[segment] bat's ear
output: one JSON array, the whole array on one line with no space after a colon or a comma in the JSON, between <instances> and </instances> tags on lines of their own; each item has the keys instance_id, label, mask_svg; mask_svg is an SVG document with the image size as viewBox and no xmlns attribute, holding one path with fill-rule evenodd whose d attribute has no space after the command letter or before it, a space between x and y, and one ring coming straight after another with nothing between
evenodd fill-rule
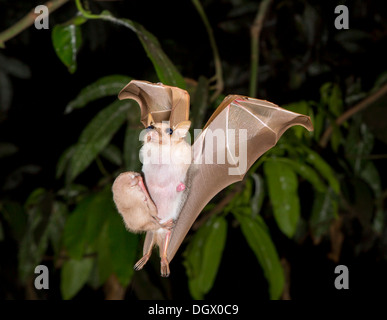
<instances>
[{"instance_id":1,"label":"bat's ear","mask_svg":"<svg viewBox=\"0 0 387 320\"><path fill-rule=\"evenodd\" d=\"M175 136L175 137L179 138L183 138L186 136L189 129L191 125L191 121L187 121L189 120L185 121L182 121L178 123L178 124L173 127L173 132Z\"/></svg>"}]
</instances>

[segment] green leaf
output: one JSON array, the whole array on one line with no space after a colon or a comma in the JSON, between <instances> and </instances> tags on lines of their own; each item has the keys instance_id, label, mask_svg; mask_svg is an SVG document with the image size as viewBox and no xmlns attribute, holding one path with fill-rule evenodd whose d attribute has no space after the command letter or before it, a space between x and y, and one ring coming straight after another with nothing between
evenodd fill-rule
<instances>
[{"instance_id":1,"label":"green leaf","mask_svg":"<svg viewBox=\"0 0 387 320\"><path fill-rule=\"evenodd\" d=\"M343 110L343 100L341 91L338 85L334 84L330 93L328 104L330 112L336 117L338 117L342 114Z\"/></svg>"},{"instance_id":2,"label":"green leaf","mask_svg":"<svg viewBox=\"0 0 387 320\"><path fill-rule=\"evenodd\" d=\"M372 89L370 92L371 93L375 92L381 88L386 82L387 84L387 71L384 71L378 76Z\"/></svg>"},{"instance_id":3,"label":"green leaf","mask_svg":"<svg viewBox=\"0 0 387 320\"><path fill-rule=\"evenodd\" d=\"M318 243L323 235L325 235L329 230L330 224L333 219L337 218L338 214L338 197L330 187L326 192L323 193L319 192L315 195L314 200L311 217L310 218L309 223L312 235L315 243Z\"/></svg>"},{"instance_id":4,"label":"green leaf","mask_svg":"<svg viewBox=\"0 0 387 320\"><path fill-rule=\"evenodd\" d=\"M236 208L233 212L235 216L241 225L241 229L250 247L255 254L262 268L269 285L269 293L271 299L280 299L283 290L285 279L283 270L275 247L272 241L267 227L260 215L256 215L253 219L252 215L245 214L249 211L242 208Z\"/></svg>"},{"instance_id":5,"label":"green leaf","mask_svg":"<svg viewBox=\"0 0 387 320\"><path fill-rule=\"evenodd\" d=\"M113 272L113 267L111 259L110 247L109 242L109 228L108 223L105 223L102 228L98 241L96 248L97 252L97 266L98 282L98 286L102 285L108 278Z\"/></svg>"},{"instance_id":6,"label":"green leaf","mask_svg":"<svg viewBox=\"0 0 387 320\"><path fill-rule=\"evenodd\" d=\"M75 109L81 108L85 106L91 102L107 96L117 96L121 89L133 79L127 76L121 75L109 75L99 79L95 82L89 85L82 89L75 99L70 102L66 107L65 112L66 114L71 112Z\"/></svg>"},{"instance_id":7,"label":"green leaf","mask_svg":"<svg viewBox=\"0 0 387 320\"><path fill-rule=\"evenodd\" d=\"M330 140L332 149L336 154L338 151L338 149L343 140L341 132L339 128L334 121L333 123L332 121L332 129L333 127L331 138Z\"/></svg>"},{"instance_id":8,"label":"green leaf","mask_svg":"<svg viewBox=\"0 0 387 320\"><path fill-rule=\"evenodd\" d=\"M68 182L72 181L91 164L99 153L108 145L113 136L125 121L127 116L127 113L130 108L136 102L132 101L116 101L98 113L85 128L82 133L77 144L72 158L71 159L68 175Z\"/></svg>"},{"instance_id":9,"label":"green leaf","mask_svg":"<svg viewBox=\"0 0 387 320\"><path fill-rule=\"evenodd\" d=\"M204 124L204 118L206 115L207 110L209 106L209 86L208 79L203 76L199 76L198 83L195 90L195 93L192 100L192 109L191 113L193 121L192 129L199 129L203 128Z\"/></svg>"},{"instance_id":10,"label":"green leaf","mask_svg":"<svg viewBox=\"0 0 387 320\"><path fill-rule=\"evenodd\" d=\"M111 212L108 219L108 234L109 236L108 243L110 251L111 261L113 269L121 285L125 287L130 283L134 270L133 268L137 254L137 248L139 239L138 235L129 232L125 229L124 222L119 214L115 209L115 213Z\"/></svg>"},{"instance_id":11,"label":"green leaf","mask_svg":"<svg viewBox=\"0 0 387 320\"><path fill-rule=\"evenodd\" d=\"M89 258L84 258L86 259L78 260L70 259L64 262L61 271L61 281L60 286L61 292L63 299L67 300L73 298L86 283L91 272L93 265L93 259Z\"/></svg>"},{"instance_id":12,"label":"green leaf","mask_svg":"<svg viewBox=\"0 0 387 320\"><path fill-rule=\"evenodd\" d=\"M96 245L103 226L109 217L109 214L116 213L112 198L112 194L109 185L103 191L85 197L77 206L74 211L70 216L66 224L64 231L64 244L70 256L75 259L80 259L88 246L95 247Z\"/></svg>"},{"instance_id":13,"label":"green leaf","mask_svg":"<svg viewBox=\"0 0 387 320\"><path fill-rule=\"evenodd\" d=\"M366 182L367 182L374 192L375 196L377 198L381 195L382 191L381 181L379 173L376 167L373 162L369 161L367 161L364 166L363 170L360 173L360 177Z\"/></svg>"},{"instance_id":14,"label":"green leaf","mask_svg":"<svg viewBox=\"0 0 387 320\"><path fill-rule=\"evenodd\" d=\"M89 213L89 208L91 204L95 197L94 193L93 195L86 196L83 200L82 199L75 209L70 215L65 225L63 239L65 248L70 256L75 259L81 259L85 250L86 242L86 236L85 230L87 225L87 221Z\"/></svg>"},{"instance_id":15,"label":"green leaf","mask_svg":"<svg viewBox=\"0 0 387 320\"><path fill-rule=\"evenodd\" d=\"M1 69L4 73L15 77L21 79L27 79L31 77L31 71L29 66L23 62L13 57L4 55L1 53L6 53L3 50L0 54L0 63Z\"/></svg>"},{"instance_id":16,"label":"green leaf","mask_svg":"<svg viewBox=\"0 0 387 320\"><path fill-rule=\"evenodd\" d=\"M81 33L80 27L73 24L68 25L57 25L53 28L52 35L52 42L56 53L62 62L68 69L70 73L74 73L77 67L76 60L76 54L80 47L82 42Z\"/></svg>"},{"instance_id":17,"label":"green leaf","mask_svg":"<svg viewBox=\"0 0 387 320\"><path fill-rule=\"evenodd\" d=\"M19 265L19 275L22 282L26 281L33 273L34 268L39 264L47 248L50 230L53 222L52 216L53 194L42 189L37 189L31 193L31 194L26 202L25 207L27 212L28 220L25 233L20 243L18 255Z\"/></svg>"},{"instance_id":18,"label":"green leaf","mask_svg":"<svg viewBox=\"0 0 387 320\"><path fill-rule=\"evenodd\" d=\"M212 287L215 280L220 263L223 251L225 245L227 230L227 225L226 220L222 217L216 217L211 226L211 230L208 235L207 240L204 247L202 259L202 271L200 277L199 276L200 286L204 292L202 293L207 293Z\"/></svg>"},{"instance_id":19,"label":"green leaf","mask_svg":"<svg viewBox=\"0 0 387 320\"><path fill-rule=\"evenodd\" d=\"M342 113L343 105L342 93L338 85L330 82L326 82L328 83L323 84L320 89L321 101L323 104L327 106L331 114L337 117Z\"/></svg>"},{"instance_id":20,"label":"green leaf","mask_svg":"<svg viewBox=\"0 0 387 320\"><path fill-rule=\"evenodd\" d=\"M274 160L288 165L298 174L312 184L317 191L321 192L325 192L327 189L326 185L324 183L320 177L313 168L303 163L295 161L295 160L287 158L277 158Z\"/></svg>"},{"instance_id":21,"label":"green leaf","mask_svg":"<svg viewBox=\"0 0 387 320\"><path fill-rule=\"evenodd\" d=\"M84 229L85 235L85 242L93 246L96 242L98 237L101 232L102 227L108 218L108 214L112 212L115 214L116 210L114 206L112 197L111 186L107 185L104 190L96 194L95 195L92 200L89 204L87 210L88 212L86 228Z\"/></svg>"},{"instance_id":22,"label":"green leaf","mask_svg":"<svg viewBox=\"0 0 387 320\"><path fill-rule=\"evenodd\" d=\"M334 39L335 41L347 51L349 55L357 53L358 54L365 51L367 49L364 47L368 40L370 40L371 34L365 31L353 28L348 29L350 30L345 30L345 32L339 32L335 34Z\"/></svg>"},{"instance_id":23,"label":"green leaf","mask_svg":"<svg viewBox=\"0 0 387 320\"><path fill-rule=\"evenodd\" d=\"M262 205L265 196L264 181L260 174L253 173L251 176L253 178L254 182L255 189L253 197L251 198L251 202L252 216L258 215L261 209Z\"/></svg>"},{"instance_id":24,"label":"green leaf","mask_svg":"<svg viewBox=\"0 0 387 320\"><path fill-rule=\"evenodd\" d=\"M5 142L0 142L0 158L2 158L10 156L16 153L19 149L14 144Z\"/></svg>"},{"instance_id":25,"label":"green leaf","mask_svg":"<svg viewBox=\"0 0 387 320\"><path fill-rule=\"evenodd\" d=\"M140 132L144 129L135 129L131 127L129 123L128 124L126 130L124 144L124 151L123 157L126 170L138 172L141 168L141 163L139 159L139 151L142 144L139 138Z\"/></svg>"},{"instance_id":26,"label":"green leaf","mask_svg":"<svg viewBox=\"0 0 387 320\"><path fill-rule=\"evenodd\" d=\"M365 156L369 155L373 149L374 143L374 137L368 126L364 123L360 117L356 117L350 128L349 132L345 146L345 151L350 163L351 163L356 174L360 175L363 170L366 163Z\"/></svg>"},{"instance_id":27,"label":"green leaf","mask_svg":"<svg viewBox=\"0 0 387 320\"><path fill-rule=\"evenodd\" d=\"M160 44L155 36L149 32L143 27L137 23L136 30L137 28L137 34L148 56L152 62L158 76L161 82L167 85L175 86L184 89L186 86L185 82L183 78L175 66L164 52L162 49Z\"/></svg>"},{"instance_id":28,"label":"green leaf","mask_svg":"<svg viewBox=\"0 0 387 320\"><path fill-rule=\"evenodd\" d=\"M100 18L111 21L128 28L136 33L154 67L158 77L161 82L167 85L174 86L185 89L186 85L184 79L175 66L164 52L162 49L160 44L156 37L148 31L141 25L135 22L128 19L119 19L112 16L109 12L105 11Z\"/></svg>"},{"instance_id":29,"label":"green leaf","mask_svg":"<svg viewBox=\"0 0 387 320\"><path fill-rule=\"evenodd\" d=\"M23 207L20 203L7 201L1 205L1 212L5 219L8 225L11 230L12 235L15 240L20 241L23 237L25 233L27 225L28 217L24 211Z\"/></svg>"},{"instance_id":30,"label":"green leaf","mask_svg":"<svg viewBox=\"0 0 387 320\"><path fill-rule=\"evenodd\" d=\"M328 117L330 120L333 130L332 135L330 140L332 148L336 153L342 141L342 137L341 132L338 126L336 125L335 120L342 114L343 110L343 99L341 91L339 85L328 82L323 85L320 90L321 97L321 101L324 108L329 110Z\"/></svg>"},{"instance_id":31,"label":"green leaf","mask_svg":"<svg viewBox=\"0 0 387 320\"><path fill-rule=\"evenodd\" d=\"M207 292L212 288L217 274L226 240L227 228L227 223L224 217L220 216L217 216L212 218L197 232L184 253L185 259L184 264L186 268L189 281L189 287L191 295L195 299L202 299Z\"/></svg>"},{"instance_id":32,"label":"green leaf","mask_svg":"<svg viewBox=\"0 0 387 320\"><path fill-rule=\"evenodd\" d=\"M372 227L375 232L380 235L382 234L385 229L385 217L387 213L387 212L384 211L382 205L376 209L376 212L372 223Z\"/></svg>"},{"instance_id":33,"label":"green leaf","mask_svg":"<svg viewBox=\"0 0 387 320\"><path fill-rule=\"evenodd\" d=\"M89 187L79 184L68 184L70 185L66 185L63 189L58 190L57 195L61 196L67 199L68 200L74 200L77 202L86 194L89 192Z\"/></svg>"},{"instance_id":34,"label":"green leaf","mask_svg":"<svg viewBox=\"0 0 387 320\"><path fill-rule=\"evenodd\" d=\"M323 111L319 110L314 119L314 137L316 141L319 141L323 131L325 117Z\"/></svg>"},{"instance_id":35,"label":"green leaf","mask_svg":"<svg viewBox=\"0 0 387 320\"><path fill-rule=\"evenodd\" d=\"M268 188L270 199L273 205L274 216L278 225L282 232L290 238L294 235L300 215L300 206L298 192L297 193L298 185L297 177L293 169L289 165L280 162L275 159L271 159L264 162L264 167L265 177L268 184Z\"/></svg>"},{"instance_id":36,"label":"green leaf","mask_svg":"<svg viewBox=\"0 0 387 320\"><path fill-rule=\"evenodd\" d=\"M122 164L122 157L121 150L116 146L111 144L106 147L106 148L102 150L101 155L104 158L108 160L112 163L118 166L121 166Z\"/></svg>"},{"instance_id":37,"label":"green leaf","mask_svg":"<svg viewBox=\"0 0 387 320\"><path fill-rule=\"evenodd\" d=\"M50 223L48 229L48 237L56 255L60 253L62 237L65 224L68 213L67 206L63 203L58 201L54 201L53 207L50 218Z\"/></svg>"},{"instance_id":38,"label":"green leaf","mask_svg":"<svg viewBox=\"0 0 387 320\"><path fill-rule=\"evenodd\" d=\"M332 189L334 190L336 194L340 194L340 184L333 169L330 166L321 156L314 151L306 147L304 147L304 148L307 153L306 162L307 162L313 166L327 181Z\"/></svg>"},{"instance_id":39,"label":"green leaf","mask_svg":"<svg viewBox=\"0 0 387 320\"><path fill-rule=\"evenodd\" d=\"M56 167L56 179L58 179L62 176L65 171L67 166L70 161L71 157L72 158L75 151L76 147L77 146L73 145L69 147L61 154Z\"/></svg>"}]
</instances>

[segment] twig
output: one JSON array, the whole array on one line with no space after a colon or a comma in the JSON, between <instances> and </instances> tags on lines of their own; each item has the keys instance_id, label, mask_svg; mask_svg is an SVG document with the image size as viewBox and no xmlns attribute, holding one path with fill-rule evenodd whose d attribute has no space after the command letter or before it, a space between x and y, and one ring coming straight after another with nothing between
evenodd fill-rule
<instances>
[{"instance_id":1,"label":"twig","mask_svg":"<svg viewBox=\"0 0 387 320\"><path fill-rule=\"evenodd\" d=\"M270 4L272 0L263 0L260 4L257 14L253 23L250 30L251 36L251 68L250 81L249 94L252 98L256 96L257 89L257 85L259 62L259 42L264 20Z\"/></svg>"},{"instance_id":2,"label":"twig","mask_svg":"<svg viewBox=\"0 0 387 320\"><path fill-rule=\"evenodd\" d=\"M95 15L88 11L83 8L80 0L75 0L76 6L79 11L85 18L90 19L101 19L101 16L99 15Z\"/></svg>"},{"instance_id":3,"label":"twig","mask_svg":"<svg viewBox=\"0 0 387 320\"><path fill-rule=\"evenodd\" d=\"M100 171L104 176L109 177L110 175L107 171L103 165L103 164L99 156L97 156L96 159L96 163Z\"/></svg>"},{"instance_id":4,"label":"twig","mask_svg":"<svg viewBox=\"0 0 387 320\"><path fill-rule=\"evenodd\" d=\"M377 91L360 102L352 108L347 111L337 118L335 122L335 125L339 126L344 123L344 122L355 114L368 107L384 95L387 94L387 84L386 84ZM326 147L331 135L333 130L333 126L331 124L326 130L320 140L320 145L324 148Z\"/></svg>"},{"instance_id":5,"label":"twig","mask_svg":"<svg viewBox=\"0 0 387 320\"><path fill-rule=\"evenodd\" d=\"M107 280L104 285L105 300L124 300L126 289L120 283L116 275L112 274Z\"/></svg>"},{"instance_id":6,"label":"twig","mask_svg":"<svg viewBox=\"0 0 387 320\"><path fill-rule=\"evenodd\" d=\"M5 47L4 43L12 38L16 36L23 31L33 24L36 18L36 17L41 15L34 12L35 9L32 9L29 13L11 27L0 33L0 47L3 48ZM53 12L64 4L70 0L53 0L45 3L45 5L49 9L49 13Z\"/></svg>"},{"instance_id":7,"label":"twig","mask_svg":"<svg viewBox=\"0 0 387 320\"><path fill-rule=\"evenodd\" d=\"M283 292L281 298L283 300L291 300L290 292L291 280L291 267L289 262L286 258L282 258L281 260L281 264L284 271L285 280Z\"/></svg>"},{"instance_id":8,"label":"twig","mask_svg":"<svg viewBox=\"0 0 387 320\"><path fill-rule=\"evenodd\" d=\"M241 182L243 183L238 184L234 190L226 196L210 211L195 222L192 228L192 230L196 231L198 229L212 216L219 213L233 200L235 196L241 192L245 183L246 182Z\"/></svg>"},{"instance_id":9,"label":"twig","mask_svg":"<svg viewBox=\"0 0 387 320\"><path fill-rule=\"evenodd\" d=\"M210 43L213 53L214 60L215 66L215 74L214 79L216 79L216 87L215 91L211 97L210 102L214 102L223 90L224 86L222 68L221 61L216 43L211 26L203 9L199 0L192 0L192 1L202 20L204 24L208 34Z\"/></svg>"}]
</instances>

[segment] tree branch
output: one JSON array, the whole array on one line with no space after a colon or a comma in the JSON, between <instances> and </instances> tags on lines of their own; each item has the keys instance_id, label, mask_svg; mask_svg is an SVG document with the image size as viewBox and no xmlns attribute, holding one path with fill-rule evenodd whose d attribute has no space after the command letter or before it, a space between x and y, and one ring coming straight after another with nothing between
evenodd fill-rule
<instances>
[{"instance_id":1,"label":"tree branch","mask_svg":"<svg viewBox=\"0 0 387 320\"><path fill-rule=\"evenodd\" d=\"M256 97L259 62L259 42L264 20L270 4L272 0L263 0L260 4L257 14L253 23L250 30L251 36L251 70L250 79L249 96Z\"/></svg>"},{"instance_id":2,"label":"tree branch","mask_svg":"<svg viewBox=\"0 0 387 320\"><path fill-rule=\"evenodd\" d=\"M35 9L32 9L29 13L11 27L0 33L0 49L5 47L4 43L12 38L16 36L23 31L33 24L36 18L36 17L41 15L34 12ZM70 0L53 0L45 3L45 5L49 9L49 13L53 12L64 4Z\"/></svg>"},{"instance_id":3,"label":"tree branch","mask_svg":"<svg viewBox=\"0 0 387 320\"><path fill-rule=\"evenodd\" d=\"M339 126L344 123L344 122L355 114L368 107L371 105L380 98L386 94L387 94L387 84L386 84L383 86L377 91L360 102L352 108L348 110L339 117L336 119L335 123L338 127ZM333 130L333 126L331 124L326 130L320 140L320 145L324 148L326 147L331 135Z\"/></svg>"}]
</instances>

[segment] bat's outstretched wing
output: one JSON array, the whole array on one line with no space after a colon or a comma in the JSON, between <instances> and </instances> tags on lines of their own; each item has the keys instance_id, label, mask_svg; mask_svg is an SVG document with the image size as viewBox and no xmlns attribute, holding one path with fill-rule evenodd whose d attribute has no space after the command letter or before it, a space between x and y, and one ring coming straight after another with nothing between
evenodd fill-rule
<instances>
[{"instance_id":1,"label":"bat's outstretched wing","mask_svg":"<svg viewBox=\"0 0 387 320\"><path fill-rule=\"evenodd\" d=\"M121 90L118 96L119 100L126 99L134 99L140 105L141 111L141 121L146 128L152 120L156 123L164 121L170 121L172 127L181 122L189 119L189 95L185 90L174 87L164 85L160 83L152 83L145 81L133 80Z\"/></svg>"},{"instance_id":2,"label":"bat's outstretched wing","mask_svg":"<svg viewBox=\"0 0 387 320\"><path fill-rule=\"evenodd\" d=\"M171 261L186 235L199 214L210 200L223 189L234 182L241 181L252 164L265 152L274 146L285 131L291 126L300 125L311 131L313 127L310 118L307 116L291 112L269 102L236 95L230 95L225 98L206 124L202 132L195 140L193 147L193 162L187 174L187 189L188 195L173 231L167 253L168 261ZM144 253L148 249L152 235L148 233L144 245Z\"/></svg>"}]
</instances>

